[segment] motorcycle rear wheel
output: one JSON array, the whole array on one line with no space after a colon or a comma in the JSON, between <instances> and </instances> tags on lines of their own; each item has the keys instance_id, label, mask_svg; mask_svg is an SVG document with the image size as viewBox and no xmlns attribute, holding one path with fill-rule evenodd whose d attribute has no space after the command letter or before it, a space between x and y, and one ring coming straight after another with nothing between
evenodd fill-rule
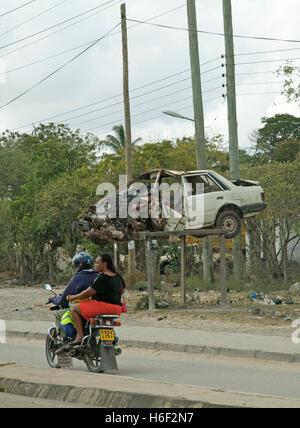
<instances>
[{"instance_id":1,"label":"motorcycle rear wheel","mask_svg":"<svg viewBox=\"0 0 300 428\"><path fill-rule=\"evenodd\" d=\"M101 359L100 344L101 342L95 338L91 339L90 348L85 354L84 357L84 361L89 371L93 373L103 373L104 371L101 366Z\"/></svg>"}]
</instances>

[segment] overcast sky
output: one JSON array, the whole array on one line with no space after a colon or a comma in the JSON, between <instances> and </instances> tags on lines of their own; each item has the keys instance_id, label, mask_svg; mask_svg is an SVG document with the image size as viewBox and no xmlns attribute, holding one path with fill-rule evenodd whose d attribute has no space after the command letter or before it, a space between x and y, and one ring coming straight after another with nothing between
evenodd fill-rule
<instances>
[{"instance_id":1,"label":"overcast sky","mask_svg":"<svg viewBox=\"0 0 300 428\"><path fill-rule=\"evenodd\" d=\"M31 131L33 123L48 122L68 123L73 129L80 128L84 133L90 131L102 138L110 132L113 126L123 123L122 84L122 49L120 27L112 30L120 21L120 0L0 0L0 63L1 69L0 102L1 130ZM133 138L142 137L145 142L193 135L194 129L192 122L163 115L162 110L171 110L193 118L188 37L188 31L165 28L128 21L128 33L132 126ZM246 38L235 38L238 125L240 147L249 148L249 133L261 126L261 116L271 116L277 113L288 113L300 116L295 105L287 105L281 95L283 78L276 75L276 69L285 63L285 59L296 58L293 64L300 64L300 44L286 41L271 41ZM232 0L234 35L265 37L289 40L300 40L299 22L300 10L300 0ZM208 136L223 134L228 138L227 107L222 95L226 93L221 56L224 52L224 36L198 33L206 127ZM126 0L128 19L148 22L173 27L187 28L186 0ZM222 0L197 0L198 29L223 34ZM91 43L104 35L108 35L80 56L24 95L7 105L12 100L37 84L88 47Z\"/></svg>"}]
</instances>

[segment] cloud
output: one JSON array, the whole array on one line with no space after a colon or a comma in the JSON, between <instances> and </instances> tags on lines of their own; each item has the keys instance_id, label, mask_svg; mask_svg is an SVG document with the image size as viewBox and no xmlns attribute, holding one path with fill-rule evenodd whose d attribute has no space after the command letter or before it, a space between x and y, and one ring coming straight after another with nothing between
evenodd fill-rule
<instances>
[{"instance_id":1,"label":"cloud","mask_svg":"<svg viewBox=\"0 0 300 428\"><path fill-rule=\"evenodd\" d=\"M122 49L120 28L104 40L28 94L1 111L1 129L14 128L75 109L81 109L71 114L63 114L56 119L62 122L74 116L98 109L102 110L69 121L70 125L87 130L91 129L102 138L116 125L123 121L122 104ZM181 79L189 77L189 73L167 78L190 68L188 32L128 22L129 60L133 136L146 138L173 138L193 135L192 123L162 115L162 109L175 110L193 118L191 89L182 90L191 86L190 81L174 84ZM260 125L261 117L276 111L272 106L282 88L281 83L270 84L278 78L273 73L281 62L262 62L299 56L298 50L252 54L257 52L296 48L296 44L292 43L235 38L237 98L239 139L242 147L248 147L248 134ZM46 38L47 32L10 47L0 50L7 69L24 65L94 40L105 33L120 20L120 2L115 1L107 5L107 9L69 27ZM299 0L288 0L284 2L277 0L232 0L234 34L298 39ZM222 74L224 70L220 56L224 53L224 38L217 35L199 34L199 50L202 63L213 60L210 64L201 66L205 115L205 126L210 126L208 134L221 133L228 139L226 105L219 114L223 101ZM185 0L128 0L126 4L128 19L145 20L163 14L149 22L186 28L187 21ZM67 0L59 6L0 38L0 47L69 18L105 2L98 0ZM5 84L1 84L1 105L34 84L78 53L80 49L34 65L7 75ZM223 32L222 0L197 1L198 28L206 31ZM55 4L54 0L42 0L2 18L2 31L12 28ZM42 41L10 54L6 54L43 37ZM20 6L20 0L10 0L9 8ZM48 34L61 30L62 26L52 30ZM7 9L1 5L0 14ZM95 120L79 125L84 120ZM90 104L95 104L90 107L80 108ZM283 110L291 107L282 105ZM171 95L177 89L178 93Z\"/></svg>"}]
</instances>

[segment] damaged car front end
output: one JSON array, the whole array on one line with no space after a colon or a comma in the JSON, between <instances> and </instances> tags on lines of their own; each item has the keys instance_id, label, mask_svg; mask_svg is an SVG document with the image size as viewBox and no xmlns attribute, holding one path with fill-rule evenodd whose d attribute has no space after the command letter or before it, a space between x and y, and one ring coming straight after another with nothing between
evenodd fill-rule
<instances>
[{"instance_id":1,"label":"damaged car front end","mask_svg":"<svg viewBox=\"0 0 300 428\"><path fill-rule=\"evenodd\" d=\"M240 232L241 220L244 216L256 215L266 208L263 190L258 183L244 180L237 182L231 182L213 171L175 171L160 169L155 169L144 173L127 185L119 184L119 191L115 190L111 184L101 185L101 194L105 196L92 206L88 210L82 218L73 224L74 228L81 230L83 234L97 244L101 244L109 242L123 242L132 240L137 232L173 231L192 230L204 228L221 227L226 230L226 238L232 238Z\"/></svg>"}]
</instances>

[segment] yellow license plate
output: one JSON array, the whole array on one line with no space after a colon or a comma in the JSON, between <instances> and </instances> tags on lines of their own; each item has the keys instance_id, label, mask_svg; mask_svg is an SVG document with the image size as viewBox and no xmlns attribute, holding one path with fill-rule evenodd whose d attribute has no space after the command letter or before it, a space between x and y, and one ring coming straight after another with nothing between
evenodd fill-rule
<instances>
[{"instance_id":1,"label":"yellow license plate","mask_svg":"<svg viewBox=\"0 0 300 428\"><path fill-rule=\"evenodd\" d=\"M114 341L115 337L114 335L114 331L111 329L101 329L100 332L100 336L101 340L105 341L106 340L110 341Z\"/></svg>"}]
</instances>

